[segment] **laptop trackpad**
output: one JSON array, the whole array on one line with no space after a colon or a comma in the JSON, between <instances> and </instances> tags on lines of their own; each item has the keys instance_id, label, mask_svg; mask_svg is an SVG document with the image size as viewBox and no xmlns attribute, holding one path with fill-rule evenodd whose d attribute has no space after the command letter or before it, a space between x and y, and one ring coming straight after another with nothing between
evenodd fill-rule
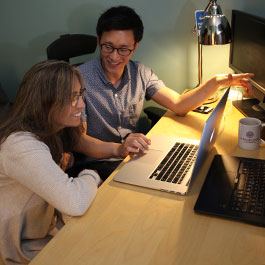
<instances>
[{"instance_id":1,"label":"laptop trackpad","mask_svg":"<svg viewBox=\"0 0 265 265\"><path fill-rule=\"evenodd\" d=\"M131 162L136 160L138 162L146 164L153 164L159 159L160 159L163 152L159 150L149 149L146 153L137 155L133 157L128 161Z\"/></svg>"}]
</instances>

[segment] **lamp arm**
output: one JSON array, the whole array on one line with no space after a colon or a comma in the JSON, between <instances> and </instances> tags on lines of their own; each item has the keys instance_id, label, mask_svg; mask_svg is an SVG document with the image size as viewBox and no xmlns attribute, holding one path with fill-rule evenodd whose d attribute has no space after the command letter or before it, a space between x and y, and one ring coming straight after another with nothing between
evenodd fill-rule
<instances>
[{"instance_id":1,"label":"lamp arm","mask_svg":"<svg viewBox=\"0 0 265 265\"><path fill-rule=\"evenodd\" d=\"M208 4L204 10L203 15L202 13L201 17L204 17L206 13L209 9L211 5L215 2L215 4L217 0L210 0ZM193 34L196 33L196 23L192 31Z\"/></svg>"},{"instance_id":2,"label":"lamp arm","mask_svg":"<svg viewBox=\"0 0 265 265\"><path fill-rule=\"evenodd\" d=\"M210 0L208 4L204 10L203 14L201 15L204 17L206 13L209 9L211 5L215 2L216 4L217 0Z\"/></svg>"},{"instance_id":3,"label":"lamp arm","mask_svg":"<svg viewBox=\"0 0 265 265\"><path fill-rule=\"evenodd\" d=\"M199 41L199 36L198 39L198 76L199 82L197 86L198 86L202 84L202 46ZM215 3L215 5L217 0L210 0L208 4L204 10L203 15L202 13L202 17L204 17L206 13L209 9L212 4ZM192 31L193 34L196 33L196 23Z\"/></svg>"}]
</instances>

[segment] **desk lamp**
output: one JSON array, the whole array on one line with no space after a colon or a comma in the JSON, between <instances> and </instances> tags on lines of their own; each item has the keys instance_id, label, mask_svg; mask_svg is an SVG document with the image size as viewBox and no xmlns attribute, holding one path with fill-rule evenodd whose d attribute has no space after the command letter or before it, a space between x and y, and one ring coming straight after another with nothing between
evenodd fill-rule
<instances>
[{"instance_id":1,"label":"desk lamp","mask_svg":"<svg viewBox=\"0 0 265 265\"><path fill-rule=\"evenodd\" d=\"M217 4L217 0L210 0L201 17L205 19L204 20L200 30L200 33L198 37L198 72L199 82L198 86L202 84L202 45L221 45L231 43L231 29L229 23L227 19L222 12L221 7ZM214 97L213 101L210 98L208 103L213 102L218 99ZM194 34L196 31L196 25L193 32Z\"/></svg>"}]
</instances>

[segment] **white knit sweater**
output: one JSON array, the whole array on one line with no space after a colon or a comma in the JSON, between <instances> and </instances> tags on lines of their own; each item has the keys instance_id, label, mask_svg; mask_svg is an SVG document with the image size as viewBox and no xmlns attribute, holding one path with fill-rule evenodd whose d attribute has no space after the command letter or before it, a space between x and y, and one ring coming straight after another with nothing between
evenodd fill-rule
<instances>
[{"instance_id":1,"label":"white knit sweater","mask_svg":"<svg viewBox=\"0 0 265 265\"><path fill-rule=\"evenodd\" d=\"M31 259L40 251L51 238L50 232L54 226L54 221L60 219L55 217L57 210L61 213L72 216L78 216L84 214L95 197L100 179L96 172L89 170L82 171L77 178L69 178L54 161L49 150L48 146L36 139L31 133L25 132L11 134L0 147L0 264L28 264Z\"/></svg>"}]
</instances>

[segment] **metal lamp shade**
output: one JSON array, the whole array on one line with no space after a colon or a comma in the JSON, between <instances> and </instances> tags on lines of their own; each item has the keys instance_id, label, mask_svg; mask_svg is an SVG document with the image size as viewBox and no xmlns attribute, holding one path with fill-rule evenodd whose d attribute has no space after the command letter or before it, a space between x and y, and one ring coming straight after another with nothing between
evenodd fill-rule
<instances>
[{"instance_id":1,"label":"metal lamp shade","mask_svg":"<svg viewBox=\"0 0 265 265\"><path fill-rule=\"evenodd\" d=\"M231 42L231 29L229 23L227 19L222 13L220 6L215 3L217 2L214 2L210 7L208 13L209 14L205 16L204 21L202 25L200 30L199 43L203 45L218 45L227 44Z\"/></svg>"}]
</instances>

